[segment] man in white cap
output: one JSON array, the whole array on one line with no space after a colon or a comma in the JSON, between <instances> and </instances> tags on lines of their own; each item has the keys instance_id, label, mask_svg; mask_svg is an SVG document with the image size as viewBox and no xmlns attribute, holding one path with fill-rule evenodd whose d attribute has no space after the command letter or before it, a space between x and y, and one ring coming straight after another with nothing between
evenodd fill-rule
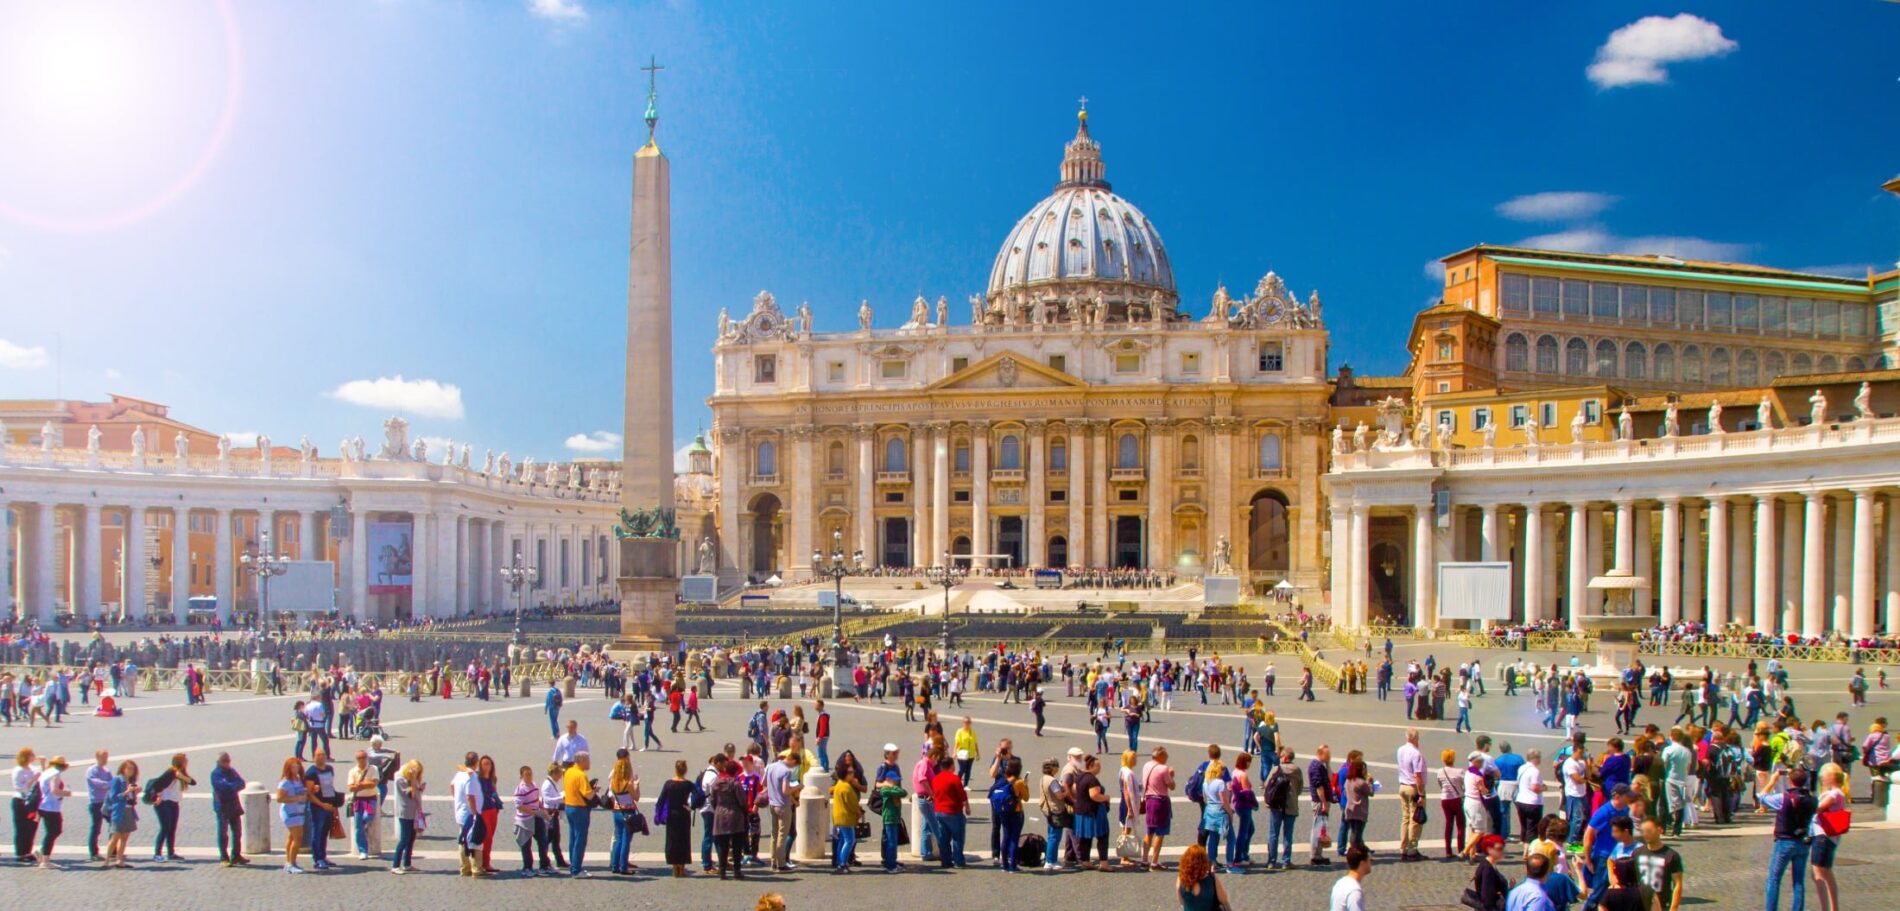
<instances>
[{"instance_id":1,"label":"man in white cap","mask_svg":"<svg viewBox=\"0 0 1900 911\"><path fill-rule=\"evenodd\" d=\"M898 771L901 780L904 771L898 765L900 750L894 743L885 743L882 748L882 762L877 766L871 779L872 782L881 782L887 770L894 769Z\"/></svg>"},{"instance_id":2,"label":"man in white cap","mask_svg":"<svg viewBox=\"0 0 1900 911\"><path fill-rule=\"evenodd\" d=\"M389 784L394 779L402 764L401 754L397 751L386 749L384 735L378 734L371 738L369 750L367 754L369 765L377 770L378 798L378 806L386 798Z\"/></svg>"}]
</instances>

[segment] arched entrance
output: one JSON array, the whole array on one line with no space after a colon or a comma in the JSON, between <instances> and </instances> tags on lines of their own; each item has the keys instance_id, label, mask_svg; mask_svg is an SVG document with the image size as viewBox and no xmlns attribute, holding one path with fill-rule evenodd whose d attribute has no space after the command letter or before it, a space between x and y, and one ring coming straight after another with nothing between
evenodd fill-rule
<instances>
[{"instance_id":1,"label":"arched entrance","mask_svg":"<svg viewBox=\"0 0 1900 911\"><path fill-rule=\"evenodd\" d=\"M1050 538L1047 545L1048 563L1050 567L1067 567L1069 562L1066 537L1062 535L1055 535Z\"/></svg>"},{"instance_id":2,"label":"arched entrance","mask_svg":"<svg viewBox=\"0 0 1900 911\"><path fill-rule=\"evenodd\" d=\"M764 493L755 498L752 504L751 550L748 574L761 580L779 572L779 533L782 522L782 504L774 494Z\"/></svg>"},{"instance_id":3,"label":"arched entrance","mask_svg":"<svg viewBox=\"0 0 1900 911\"><path fill-rule=\"evenodd\" d=\"M1369 558L1368 619L1375 624L1410 625L1404 600L1403 581L1407 576L1403 548L1389 541L1381 541L1370 546Z\"/></svg>"},{"instance_id":4,"label":"arched entrance","mask_svg":"<svg viewBox=\"0 0 1900 911\"><path fill-rule=\"evenodd\" d=\"M971 553L971 540L968 536L962 535L958 535L953 539L951 551L954 556L969 556Z\"/></svg>"},{"instance_id":5,"label":"arched entrance","mask_svg":"<svg viewBox=\"0 0 1900 911\"><path fill-rule=\"evenodd\" d=\"M1263 575L1283 580L1289 572L1290 530L1288 518L1288 503L1283 493L1268 488L1257 493L1250 502L1250 519L1248 529L1248 570L1257 578Z\"/></svg>"},{"instance_id":6,"label":"arched entrance","mask_svg":"<svg viewBox=\"0 0 1900 911\"><path fill-rule=\"evenodd\" d=\"M911 566L910 549L910 524L908 519L901 517L887 517L880 524L880 534L882 539L879 546L880 564L887 567L907 567Z\"/></svg>"},{"instance_id":7,"label":"arched entrance","mask_svg":"<svg viewBox=\"0 0 1900 911\"><path fill-rule=\"evenodd\" d=\"M1013 568L1022 566L1024 561L1024 519L1020 516L1003 516L998 518L998 528L996 553L1009 555L1009 566Z\"/></svg>"},{"instance_id":8,"label":"arched entrance","mask_svg":"<svg viewBox=\"0 0 1900 911\"><path fill-rule=\"evenodd\" d=\"M1115 516L1113 535L1113 564L1115 568L1141 568L1145 565L1144 522L1140 516L1131 515Z\"/></svg>"}]
</instances>

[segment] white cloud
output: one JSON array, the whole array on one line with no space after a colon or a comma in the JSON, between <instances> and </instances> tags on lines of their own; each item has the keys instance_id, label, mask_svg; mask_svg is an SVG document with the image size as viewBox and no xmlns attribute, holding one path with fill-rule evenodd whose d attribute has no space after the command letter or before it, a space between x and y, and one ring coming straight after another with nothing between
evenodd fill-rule
<instances>
[{"instance_id":1,"label":"white cloud","mask_svg":"<svg viewBox=\"0 0 1900 911\"><path fill-rule=\"evenodd\" d=\"M426 454L430 462L440 462L445 451L454 446L453 442L450 438L439 436L423 436L418 438L426 445Z\"/></svg>"},{"instance_id":2,"label":"white cloud","mask_svg":"<svg viewBox=\"0 0 1900 911\"><path fill-rule=\"evenodd\" d=\"M1564 221L1589 218L1599 214L1616 202L1617 197L1601 193L1578 191L1552 191L1522 195L1506 201L1496 207L1497 215L1520 221Z\"/></svg>"},{"instance_id":3,"label":"white cloud","mask_svg":"<svg viewBox=\"0 0 1900 911\"><path fill-rule=\"evenodd\" d=\"M618 434L603 430L590 433L579 433L572 435L565 440L565 446L574 452L594 454L620 450L623 438Z\"/></svg>"},{"instance_id":4,"label":"white cloud","mask_svg":"<svg viewBox=\"0 0 1900 911\"><path fill-rule=\"evenodd\" d=\"M537 17L563 23L571 23L583 20L587 17L587 13L577 0L528 0L527 6L532 15Z\"/></svg>"},{"instance_id":5,"label":"white cloud","mask_svg":"<svg viewBox=\"0 0 1900 911\"><path fill-rule=\"evenodd\" d=\"M1682 13L1673 17L1649 16L1613 31L1586 71L1586 76L1602 90L1632 85L1665 83L1669 79L1665 65L1725 55L1739 47L1736 42L1724 36L1717 24L1688 13Z\"/></svg>"},{"instance_id":6,"label":"white cloud","mask_svg":"<svg viewBox=\"0 0 1900 911\"><path fill-rule=\"evenodd\" d=\"M1445 283L1446 267L1442 261L1434 259L1426 262L1423 268L1424 275L1430 280L1440 284Z\"/></svg>"},{"instance_id":7,"label":"white cloud","mask_svg":"<svg viewBox=\"0 0 1900 911\"><path fill-rule=\"evenodd\" d=\"M258 431L250 430L248 431L227 431L222 435L230 441L233 449L255 448L260 435Z\"/></svg>"},{"instance_id":8,"label":"white cloud","mask_svg":"<svg viewBox=\"0 0 1900 911\"><path fill-rule=\"evenodd\" d=\"M1864 279L1870 271L1875 272L1881 271L1881 267L1874 263L1836 263L1838 264L1810 265L1798 267L1794 271L1802 273L1827 275L1857 279Z\"/></svg>"},{"instance_id":9,"label":"white cloud","mask_svg":"<svg viewBox=\"0 0 1900 911\"><path fill-rule=\"evenodd\" d=\"M1620 236L1600 226L1586 225L1561 231L1528 237L1519 242L1520 246L1585 253L1630 254L1658 254L1684 259L1734 261L1745 255L1751 245L1683 236Z\"/></svg>"},{"instance_id":10,"label":"white cloud","mask_svg":"<svg viewBox=\"0 0 1900 911\"><path fill-rule=\"evenodd\" d=\"M103 372L103 377L108 380L118 380L123 378L123 374L118 369L108 367Z\"/></svg>"},{"instance_id":11,"label":"white cloud","mask_svg":"<svg viewBox=\"0 0 1900 911\"><path fill-rule=\"evenodd\" d=\"M406 380L400 374L371 380L352 380L337 387L328 394L339 400L364 407L402 412L418 416L453 419L461 419L465 413L460 387L430 379Z\"/></svg>"},{"instance_id":12,"label":"white cloud","mask_svg":"<svg viewBox=\"0 0 1900 911\"><path fill-rule=\"evenodd\" d=\"M44 367L51 361L46 349L42 346L23 347L4 339L0 339L0 367L18 370L32 370Z\"/></svg>"},{"instance_id":13,"label":"white cloud","mask_svg":"<svg viewBox=\"0 0 1900 911\"><path fill-rule=\"evenodd\" d=\"M688 453L692 446L692 440L678 444L674 453L674 469L676 473L686 473L690 468L690 458Z\"/></svg>"}]
</instances>

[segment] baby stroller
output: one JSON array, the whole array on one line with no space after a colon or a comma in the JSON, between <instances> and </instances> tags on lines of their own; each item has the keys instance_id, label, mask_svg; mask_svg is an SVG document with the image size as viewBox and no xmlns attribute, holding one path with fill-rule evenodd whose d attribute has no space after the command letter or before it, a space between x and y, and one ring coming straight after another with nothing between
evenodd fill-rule
<instances>
[{"instance_id":1,"label":"baby stroller","mask_svg":"<svg viewBox=\"0 0 1900 911\"><path fill-rule=\"evenodd\" d=\"M374 705L358 711L355 721L356 736L361 739L369 739L375 737L388 737L380 723L380 712Z\"/></svg>"}]
</instances>

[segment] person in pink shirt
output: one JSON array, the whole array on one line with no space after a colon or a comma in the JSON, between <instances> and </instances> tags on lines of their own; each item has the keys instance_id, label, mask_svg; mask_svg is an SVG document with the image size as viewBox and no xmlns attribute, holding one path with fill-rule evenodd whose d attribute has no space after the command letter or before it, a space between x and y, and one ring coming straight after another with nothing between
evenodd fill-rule
<instances>
[{"instance_id":1,"label":"person in pink shirt","mask_svg":"<svg viewBox=\"0 0 1900 911\"><path fill-rule=\"evenodd\" d=\"M1161 848L1170 829L1172 811L1171 792L1174 786L1174 773L1167 764L1168 754L1165 747L1157 747L1152 754L1152 759L1142 766L1139 777L1144 798L1143 807L1145 817L1146 833L1142 851L1142 863L1153 869L1162 869Z\"/></svg>"}]
</instances>

